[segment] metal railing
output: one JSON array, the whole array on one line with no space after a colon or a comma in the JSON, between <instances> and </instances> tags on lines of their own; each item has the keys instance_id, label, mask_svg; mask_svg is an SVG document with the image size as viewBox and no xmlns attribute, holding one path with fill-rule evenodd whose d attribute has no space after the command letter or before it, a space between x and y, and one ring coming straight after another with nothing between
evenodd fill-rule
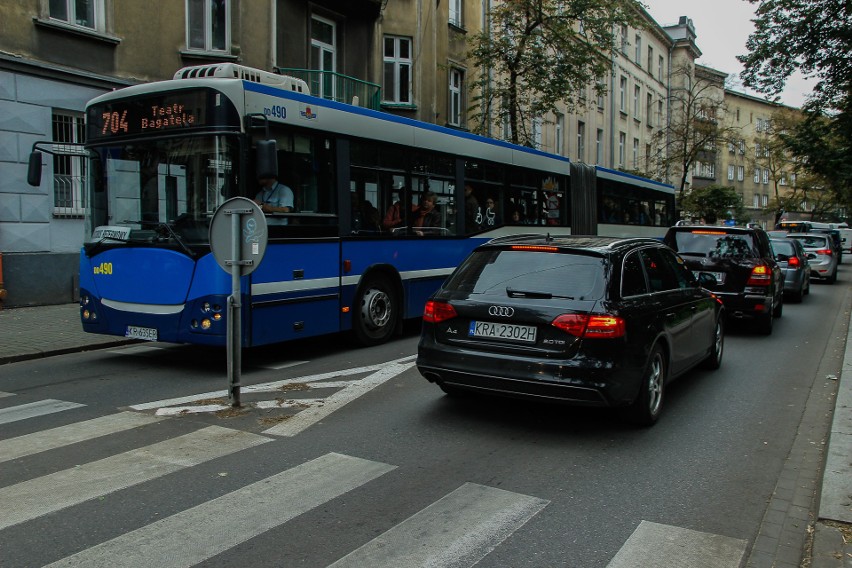
<instances>
[{"instance_id":1,"label":"metal railing","mask_svg":"<svg viewBox=\"0 0 852 568\"><path fill-rule=\"evenodd\" d=\"M283 75L287 75L304 80L309 86L312 95L346 104L355 104L359 106L375 110L380 110L381 94L381 86L335 72L305 69L283 68L276 68L275 71Z\"/></svg>"}]
</instances>

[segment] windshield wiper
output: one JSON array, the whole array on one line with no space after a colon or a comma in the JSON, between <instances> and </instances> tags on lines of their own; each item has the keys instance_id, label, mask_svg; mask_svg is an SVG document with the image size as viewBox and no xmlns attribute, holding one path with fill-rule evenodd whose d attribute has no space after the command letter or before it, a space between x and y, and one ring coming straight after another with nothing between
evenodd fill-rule
<instances>
[{"instance_id":1,"label":"windshield wiper","mask_svg":"<svg viewBox=\"0 0 852 568\"><path fill-rule=\"evenodd\" d=\"M549 292L525 290L520 290L509 287L506 287L506 292L509 297L523 297L541 299L550 299L555 298L573 300L576 299L572 296L557 295Z\"/></svg>"},{"instance_id":2,"label":"windshield wiper","mask_svg":"<svg viewBox=\"0 0 852 568\"><path fill-rule=\"evenodd\" d=\"M172 237L191 258L195 258L195 254L190 248L178 235L171 226L166 223L161 223L157 225L156 230L165 229L168 234Z\"/></svg>"}]
</instances>

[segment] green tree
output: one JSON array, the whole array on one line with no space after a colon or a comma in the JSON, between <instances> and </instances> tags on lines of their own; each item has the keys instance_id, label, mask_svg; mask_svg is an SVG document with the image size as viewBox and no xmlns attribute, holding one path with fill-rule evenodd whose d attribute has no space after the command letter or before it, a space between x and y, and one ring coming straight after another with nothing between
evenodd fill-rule
<instances>
[{"instance_id":1,"label":"green tree","mask_svg":"<svg viewBox=\"0 0 852 568\"><path fill-rule=\"evenodd\" d=\"M570 111L583 105L590 78L606 76L610 69L617 31L629 24L635 27L640 25L638 6L633 0L612 0L608 2L590 2L586 0L498 0L492 4L483 32L468 37L471 61L481 70L476 85L472 118L475 131L483 135L507 125L510 142L531 146L535 144L535 124L539 118L556 111L558 102L564 104ZM596 82L595 95L604 93L606 88L603 82ZM628 38L619 36L623 43Z\"/></svg>"},{"instance_id":2,"label":"green tree","mask_svg":"<svg viewBox=\"0 0 852 568\"><path fill-rule=\"evenodd\" d=\"M712 185L701 188L693 189L681 199L679 205L685 215L704 219L709 224L715 224L730 219L741 223L747 220L741 197L733 187Z\"/></svg>"},{"instance_id":3,"label":"green tree","mask_svg":"<svg viewBox=\"0 0 852 568\"><path fill-rule=\"evenodd\" d=\"M850 203L849 193L852 189L852 169L849 158L852 153L852 32L852 7L848 0L748 0L756 6L755 30L747 41L748 54L737 57L746 66L742 75L745 85L771 96L778 96L795 70L818 81L803 110L809 117L789 134L785 141L792 152L806 168L829 183L828 189L837 193L837 201Z\"/></svg>"}]
</instances>

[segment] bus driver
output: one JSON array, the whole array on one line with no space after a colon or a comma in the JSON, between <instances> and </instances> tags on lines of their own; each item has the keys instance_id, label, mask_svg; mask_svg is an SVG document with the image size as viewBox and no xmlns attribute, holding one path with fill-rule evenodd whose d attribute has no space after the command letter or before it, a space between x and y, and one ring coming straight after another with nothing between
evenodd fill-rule
<instances>
[{"instance_id":1,"label":"bus driver","mask_svg":"<svg viewBox=\"0 0 852 568\"><path fill-rule=\"evenodd\" d=\"M287 186L280 183L274 175L265 174L257 178L261 188L256 196L255 201L264 213L288 213L293 211L294 205L294 195L292 190ZM266 221L271 225L287 225L289 221L285 218L270 218Z\"/></svg>"}]
</instances>

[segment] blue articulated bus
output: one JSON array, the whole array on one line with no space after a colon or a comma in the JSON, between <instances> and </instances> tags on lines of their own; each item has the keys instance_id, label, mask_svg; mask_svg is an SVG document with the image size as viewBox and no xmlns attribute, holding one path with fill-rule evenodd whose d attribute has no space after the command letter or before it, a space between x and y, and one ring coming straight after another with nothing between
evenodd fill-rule
<instances>
[{"instance_id":1,"label":"blue articulated bus","mask_svg":"<svg viewBox=\"0 0 852 568\"><path fill-rule=\"evenodd\" d=\"M232 64L183 68L170 80L125 88L93 99L87 107L87 160L86 239L80 255L81 322L85 331L165 342L225 345L230 275L215 262L208 239L210 220L219 206L234 196L261 198L258 175L275 176L287 203L267 215L269 240L263 260L254 272L241 278L242 346L250 347L351 330L364 345L383 343L400 329L404 319L420 317L426 299L472 248L488 239L509 232L570 232L572 224L587 234L608 223L614 232L622 219L598 218L604 193L623 210L665 206L674 211L673 190L618 172L583 168L588 183L569 185L575 167L565 158L487 138L311 96L303 81ZM649 234L664 231L662 224L642 226L638 219L632 230Z\"/></svg>"}]
</instances>

